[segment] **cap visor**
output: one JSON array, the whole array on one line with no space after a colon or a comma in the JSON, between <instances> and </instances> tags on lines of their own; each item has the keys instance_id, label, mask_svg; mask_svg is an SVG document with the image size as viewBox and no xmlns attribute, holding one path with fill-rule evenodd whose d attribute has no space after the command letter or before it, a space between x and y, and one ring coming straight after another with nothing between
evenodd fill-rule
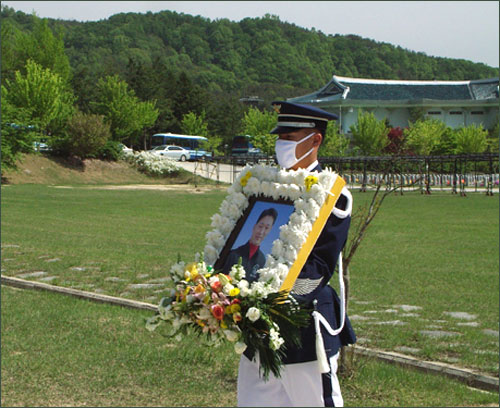
<instances>
[{"instance_id":1,"label":"cap visor","mask_svg":"<svg viewBox=\"0 0 500 408\"><path fill-rule=\"evenodd\" d=\"M295 132L304 128L294 127L286 127L278 126L276 127L270 131L270 134L282 134Z\"/></svg>"}]
</instances>

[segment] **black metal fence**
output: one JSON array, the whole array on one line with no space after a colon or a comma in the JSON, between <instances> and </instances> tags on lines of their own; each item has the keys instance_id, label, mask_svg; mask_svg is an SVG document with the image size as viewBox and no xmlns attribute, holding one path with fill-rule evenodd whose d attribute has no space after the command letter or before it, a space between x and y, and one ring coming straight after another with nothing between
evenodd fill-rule
<instances>
[{"instance_id":1,"label":"black metal fence","mask_svg":"<svg viewBox=\"0 0 500 408\"><path fill-rule=\"evenodd\" d=\"M449 191L453 194L467 195L467 192L483 192L487 195L493 195L494 191L498 192L499 184L499 155L491 152L481 154L426 156L366 156L344 157L322 157L318 159L322 166L331 168L341 175L346 181L351 189L358 189L365 191L381 183L388 188L401 187L397 190L402 194L406 190L418 190L423 194L431 194L433 190ZM275 163L275 158L271 156L266 158L250 156L222 156L210 158L206 165L210 164L220 181L233 182L239 172L245 164L265 163L270 164ZM226 173L225 180L220 174ZM227 177L230 172L231 178Z\"/></svg>"}]
</instances>

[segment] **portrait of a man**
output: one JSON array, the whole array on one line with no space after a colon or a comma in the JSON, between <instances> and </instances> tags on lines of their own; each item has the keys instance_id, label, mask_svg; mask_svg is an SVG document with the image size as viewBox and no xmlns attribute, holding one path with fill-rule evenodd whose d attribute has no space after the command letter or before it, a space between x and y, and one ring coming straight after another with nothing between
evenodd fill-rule
<instances>
[{"instance_id":1,"label":"portrait of a man","mask_svg":"<svg viewBox=\"0 0 500 408\"><path fill-rule=\"evenodd\" d=\"M246 273L246 279L251 282L257 279L257 270L263 267L266 260L265 255L260 248L261 244L271 231L275 223L278 216L276 209L272 208L267 208L261 212L251 230L251 235L246 243L231 250L224 265L223 272L227 274L233 265L239 262L240 257Z\"/></svg>"}]
</instances>

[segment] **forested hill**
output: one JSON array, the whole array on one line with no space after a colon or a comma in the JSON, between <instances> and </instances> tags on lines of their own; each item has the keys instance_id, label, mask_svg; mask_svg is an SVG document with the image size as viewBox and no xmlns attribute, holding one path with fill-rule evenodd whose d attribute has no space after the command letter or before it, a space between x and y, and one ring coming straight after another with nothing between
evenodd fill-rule
<instances>
[{"instance_id":1,"label":"forested hill","mask_svg":"<svg viewBox=\"0 0 500 408\"><path fill-rule=\"evenodd\" d=\"M306 29L280 21L277 16L267 15L263 18L247 18L237 23L226 19L215 20L168 11L156 13L139 14L135 13L118 14L98 22L81 22L49 19L49 25L54 32L62 31L65 47L74 75L83 82L85 77L92 82L102 76L116 73L126 79L132 67L140 72L141 67L163 66L177 74L184 71L191 80L213 95L221 91L240 97L254 95L266 98L296 96L316 90L327 83L333 75L384 79L457 80L478 79L498 76L498 69L470 61L435 57L353 35L326 35L320 31ZM29 32L32 27L32 16L2 6L2 25L9 21L18 29Z\"/></svg>"}]
</instances>

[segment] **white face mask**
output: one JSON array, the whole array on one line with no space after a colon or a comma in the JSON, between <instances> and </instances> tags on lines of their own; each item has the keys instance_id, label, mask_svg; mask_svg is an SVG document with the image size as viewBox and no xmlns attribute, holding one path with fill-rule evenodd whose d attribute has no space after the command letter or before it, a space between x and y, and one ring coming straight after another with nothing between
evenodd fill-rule
<instances>
[{"instance_id":1,"label":"white face mask","mask_svg":"<svg viewBox=\"0 0 500 408\"><path fill-rule=\"evenodd\" d=\"M313 132L301 140L300 141L296 141L277 139L275 146L275 150L278 163L282 168L288 169L292 167L297 163L310 154L315 148L311 148L309 151L299 158L296 158L295 154L297 145L305 141L317 133Z\"/></svg>"}]
</instances>

